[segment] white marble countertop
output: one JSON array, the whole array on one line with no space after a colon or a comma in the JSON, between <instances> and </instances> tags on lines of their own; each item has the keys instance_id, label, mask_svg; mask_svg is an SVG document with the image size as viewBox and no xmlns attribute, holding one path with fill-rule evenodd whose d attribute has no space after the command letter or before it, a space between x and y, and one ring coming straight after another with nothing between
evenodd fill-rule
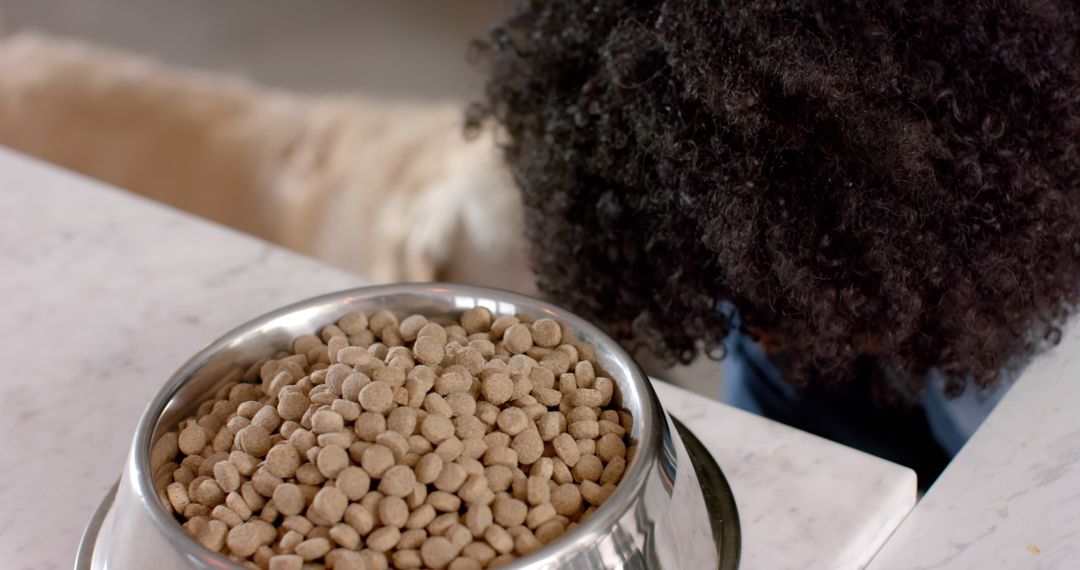
<instances>
[{"instance_id":1,"label":"white marble countertop","mask_svg":"<svg viewBox=\"0 0 1080 570\"><path fill-rule=\"evenodd\" d=\"M870 565L871 570L969 568L976 569L1080 569L1080 359L1080 326L1073 320L1059 345L1033 362L948 467Z\"/></svg>"},{"instance_id":2,"label":"white marble countertop","mask_svg":"<svg viewBox=\"0 0 1080 570\"><path fill-rule=\"evenodd\" d=\"M9 373L0 376L0 429L5 441L0 470L0 567L13 570L70 568L81 532L99 501L118 475L139 415L166 378L191 354L236 324L281 305L313 295L361 284L361 279L249 237L10 152L0 148L0 294L4 308L0 322L0 360L9 363ZM689 426L713 453L733 488L742 522L743 569L838 569L863 567L915 504L915 475L909 470L662 383L656 385L665 407Z\"/></svg>"}]
</instances>

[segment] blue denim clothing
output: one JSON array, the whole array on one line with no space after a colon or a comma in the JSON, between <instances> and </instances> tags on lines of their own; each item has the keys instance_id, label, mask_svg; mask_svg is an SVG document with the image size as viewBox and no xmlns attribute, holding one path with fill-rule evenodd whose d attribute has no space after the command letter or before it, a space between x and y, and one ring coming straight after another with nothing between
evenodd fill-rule
<instances>
[{"instance_id":1,"label":"blue denim clothing","mask_svg":"<svg viewBox=\"0 0 1080 570\"><path fill-rule=\"evenodd\" d=\"M981 390L970 384L962 395L951 399L946 397L943 392L944 381L939 375L931 377L927 391L920 397L920 405L924 408L933 433L937 440L952 457L957 453L1007 392L1008 386L1004 386L991 390Z\"/></svg>"},{"instance_id":2,"label":"blue denim clothing","mask_svg":"<svg viewBox=\"0 0 1080 570\"><path fill-rule=\"evenodd\" d=\"M869 387L861 383L835 391L800 391L783 381L781 373L759 346L744 335L734 332L728 337L722 396L724 401L751 412L768 417L913 468L918 473L921 487L929 485L974 432L1007 390L981 391L971 387L957 399L947 399L941 389L943 382L939 376L931 378L929 387L916 406L909 409L882 410L872 403Z\"/></svg>"}]
</instances>

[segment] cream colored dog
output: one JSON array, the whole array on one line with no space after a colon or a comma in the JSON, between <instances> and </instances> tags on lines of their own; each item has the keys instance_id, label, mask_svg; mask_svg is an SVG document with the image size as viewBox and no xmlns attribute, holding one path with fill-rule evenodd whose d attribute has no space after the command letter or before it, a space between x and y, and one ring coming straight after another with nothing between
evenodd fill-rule
<instances>
[{"instance_id":1,"label":"cream colored dog","mask_svg":"<svg viewBox=\"0 0 1080 570\"><path fill-rule=\"evenodd\" d=\"M462 134L463 104L399 103L352 97L309 97L264 89L235 78L176 69L104 48L27 33L0 39L0 143L10 147L256 235L381 282L443 279L531 291L532 282L525 260L518 195L488 133L468 142Z\"/></svg>"},{"instance_id":2,"label":"cream colored dog","mask_svg":"<svg viewBox=\"0 0 1080 570\"><path fill-rule=\"evenodd\" d=\"M179 70L107 49L42 36L21 34L0 40L0 143L242 230L350 270L378 282L444 280L500 287L536 294L525 258L519 197L489 133L469 142L462 136L463 104L395 103L353 97L321 98L274 92L231 77ZM714 396L718 364L701 358L694 366L662 370L668 380ZM638 355L654 375L662 372L646 355Z\"/></svg>"}]
</instances>

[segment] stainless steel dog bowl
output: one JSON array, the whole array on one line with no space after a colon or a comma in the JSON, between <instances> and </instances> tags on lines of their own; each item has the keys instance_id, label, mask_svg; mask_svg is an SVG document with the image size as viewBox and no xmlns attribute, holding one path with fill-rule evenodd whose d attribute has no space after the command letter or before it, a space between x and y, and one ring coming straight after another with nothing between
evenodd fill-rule
<instances>
[{"instance_id":1,"label":"stainless steel dog bowl","mask_svg":"<svg viewBox=\"0 0 1080 570\"><path fill-rule=\"evenodd\" d=\"M616 342L582 319L556 306L508 292L466 286L433 284L404 284L355 289L317 297L277 310L234 329L195 355L170 378L142 415L120 482L102 503L86 531L76 561L76 569L242 569L223 555L202 548L158 502L148 458L153 441L188 415L220 385L224 372L236 365L245 365L287 347L293 337L314 332L349 312L388 309L398 314L452 315L476 306L486 307L496 316L521 313L554 318L567 324L580 339L596 346L599 363L616 382L622 405L633 414L632 436L638 443L638 451L613 495L587 522L534 553L501 567L513 570L551 568L574 570L605 568L690 570L738 567L740 529L732 495L718 467L699 441L664 413L646 375Z\"/></svg>"}]
</instances>

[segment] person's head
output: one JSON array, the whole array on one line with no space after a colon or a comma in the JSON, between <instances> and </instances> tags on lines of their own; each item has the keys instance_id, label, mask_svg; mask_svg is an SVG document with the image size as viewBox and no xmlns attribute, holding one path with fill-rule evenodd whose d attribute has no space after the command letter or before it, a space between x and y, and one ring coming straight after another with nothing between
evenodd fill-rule
<instances>
[{"instance_id":1,"label":"person's head","mask_svg":"<svg viewBox=\"0 0 1080 570\"><path fill-rule=\"evenodd\" d=\"M969 373L980 385L992 385L999 371L1043 346L1077 302L1080 262L1080 10L1073 0L942 2L613 0L558 2L525 1L493 30L485 48L491 79L474 121L493 116L503 133L506 155L523 195L533 265L542 291L622 338L675 359L688 360L698 350L716 351L731 327L718 302L727 300L739 309L744 330L764 340L795 383L828 385L843 382L866 364L901 373L918 390L932 366L942 370L956 391Z\"/></svg>"}]
</instances>

